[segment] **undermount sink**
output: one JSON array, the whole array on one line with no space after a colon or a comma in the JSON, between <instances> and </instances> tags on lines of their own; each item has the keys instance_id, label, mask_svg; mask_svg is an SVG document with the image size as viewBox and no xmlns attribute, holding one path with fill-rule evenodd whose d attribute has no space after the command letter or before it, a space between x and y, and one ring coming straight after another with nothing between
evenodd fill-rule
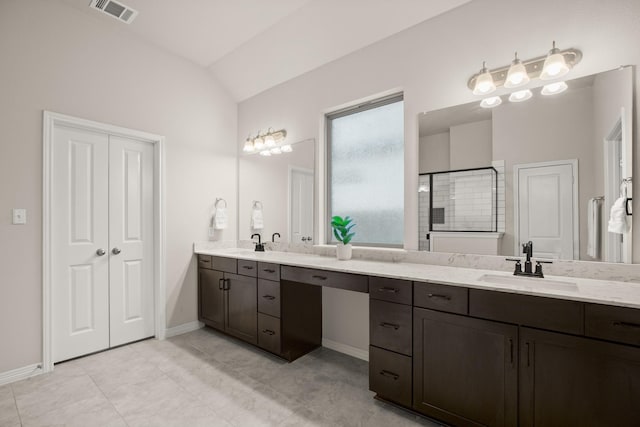
<instances>
[{"instance_id":1,"label":"undermount sink","mask_svg":"<svg viewBox=\"0 0 640 427\"><path fill-rule=\"evenodd\" d=\"M513 275L509 276L486 274L477 279L489 283L508 285L519 285L539 289L577 290L577 284L573 282L554 280L542 278L518 276Z\"/></svg>"}]
</instances>

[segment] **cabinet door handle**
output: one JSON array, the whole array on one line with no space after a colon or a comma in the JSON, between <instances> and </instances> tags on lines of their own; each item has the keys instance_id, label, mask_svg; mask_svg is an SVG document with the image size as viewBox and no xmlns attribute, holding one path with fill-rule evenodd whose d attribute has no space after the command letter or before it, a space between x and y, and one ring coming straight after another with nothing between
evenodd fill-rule
<instances>
[{"instance_id":1,"label":"cabinet door handle","mask_svg":"<svg viewBox=\"0 0 640 427\"><path fill-rule=\"evenodd\" d=\"M397 293L399 289L387 287L382 287L378 289L380 290L378 291L383 292Z\"/></svg>"},{"instance_id":2,"label":"cabinet door handle","mask_svg":"<svg viewBox=\"0 0 640 427\"><path fill-rule=\"evenodd\" d=\"M271 336L275 335L275 331L269 330L270 329L265 329L261 331L263 332L261 333L266 334Z\"/></svg>"},{"instance_id":3,"label":"cabinet door handle","mask_svg":"<svg viewBox=\"0 0 640 427\"><path fill-rule=\"evenodd\" d=\"M268 300L274 300L275 298L275 296L269 295L263 295L263 299L264 298Z\"/></svg>"},{"instance_id":4,"label":"cabinet door handle","mask_svg":"<svg viewBox=\"0 0 640 427\"><path fill-rule=\"evenodd\" d=\"M620 321L620 322L617 321L612 324L616 327L626 328L635 329L640 329L640 324L629 322Z\"/></svg>"},{"instance_id":5,"label":"cabinet door handle","mask_svg":"<svg viewBox=\"0 0 640 427\"><path fill-rule=\"evenodd\" d=\"M525 343L526 349L526 355L527 367L531 366L530 365L530 343L528 342Z\"/></svg>"},{"instance_id":6,"label":"cabinet door handle","mask_svg":"<svg viewBox=\"0 0 640 427\"><path fill-rule=\"evenodd\" d=\"M390 378L394 379L392 380L397 380L399 377L399 375L389 371L385 370L381 370L380 373L380 375Z\"/></svg>"},{"instance_id":7,"label":"cabinet door handle","mask_svg":"<svg viewBox=\"0 0 640 427\"><path fill-rule=\"evenodd\" d=\"M312 278L324 281L325 280L327 280L327 277L325 276L316 275L312 275Z\"/></svg>"},{"instance_id":8,"label":"cabinet door handle","mask_svg":"<svg viewBox=\"0 0 640 427\"><path fill-rule=\"evenodd\" d=\"M435 298L447 300L451 300L451 297L447 295L429 293L427 296L429 298Z\"/></svg>"},{"instance_id":9,"label":"cabinet door handle","mask_svg":"<svg viewBox=\"0 0 640 427\"><path fill-rule=\"evenodd\" d=\"M224 279L222 278L220 279L219 280L219 290L224 290Z\"/></svg>"},{"instance_id":10,"label":"cabinet door handle","mask_svg":"<svg viewBox=\"0 0 640 427\"><path fill-rule=\"evenodd\" d=\"M248 270L252 270L253 268L252 266L244 265L243 268Z\"/></svg>"},{"instance_id":11,"label":"cabinet door handle","mask_svg":"<svg viewBox=\"0 0 640 427\"><path fill-rule=\"evenodd\" d=\"M385 328L392 328L396 330L398 330L400 326L401 325L384 322L381 322L380 325L381 326Z\"/></svg>"},{"instance_id":12,"label":"cabinet door handle","mask_svg":"<svg viewBox=\"0 0 640 427\"><path fill-rule=\"evenodd\" d=\"M509 340L510 352L510 363L513 367L514 357L514 346L513 339L510 338Z\"/></svg>"},{"instance_id":13,"label":"cabinet door handle","mask_svg":"<svg viewBox=\"0 0 640 427\"><path fill-rule=\"evenodd\" d=\"M275 273L276 270L272 269L263 269L264 272L271 273Z\"/></svg>"}]
</instances>

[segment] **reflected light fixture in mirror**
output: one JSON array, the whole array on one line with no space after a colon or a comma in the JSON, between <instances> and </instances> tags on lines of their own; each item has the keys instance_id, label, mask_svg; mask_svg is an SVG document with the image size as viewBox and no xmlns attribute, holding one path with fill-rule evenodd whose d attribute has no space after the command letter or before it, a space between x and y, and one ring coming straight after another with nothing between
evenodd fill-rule
<instances>
[{"instance_id":1,"label":"reflected light fixture in mirror","mask_svg":"<svg viewBox=\"0 0 640 427\"><path fill-rule=\"evenodd\" d=\"M516 51L515 57L508 71L506 80L503 87L510 88L514 88L522 86L528 83L530 79L525 66L522 62L518 57Z\"/></svg>"},{"instance_id":2,"label":"reflected light fixture in mirror","mask_svg":"<svg viewBox=\"0 0 640 427\"><path fill-rule=\"evenodd\" d=\"M560 53L560 49L556 48L555 41L553 41L553 47L549 52L545 60L542 71L539 78L542 80L552 80L561 77L565 75L569 72L569 67L566 62L564 55Z\"/></svg>"},{"instance_id":3,"label":"reflected light fixture in mirror","mask_svg":"<svg viewBox=\"0 0 640 427\"><path fill-rule=\"evenodd\" d=\"M559 81L561 82L556 82L545 85L542 89L541 92L542 95L547 96L558 94L563 92L567 90L568 86L565 81Z\"/></svg>"},{"instance_id":4,"label":"reflected light fixture in mirror","mask_svg":"<svg viewBox=\"0 0 640 427\"><path fill-rule=\"evenodd\" d=\"M496 90L496 86L494 82L491 74L487 68L485 62L483 62L483 66L475 82L475 86L473 90L473 95L486 95L491 93Z\"/></svg>"},{"instance_id":5,"label":"reflected light fixture in mirror","mask_svg":"<svg viewBox=\"0 0 640 427\"><path fill-rule=\"evenodd\" d=\"M284 153L288 153L293 151L291 145L284 145L282 146L281 147L281 151Z\"/></svg>"},{"instance_id":6,"label":"reflected light fixture in mirror","mask_svg":"<svg viewBox=\"0 0 640 427\"><path fill-rule=\"evenodd\" d=\"M498 96L493 96L495 97L486 98L481 101L480 106L483 108L493 108L498 106L502 104L502 98Z\"/></svg>"},{"instance_id":7,"label":"reflected light fixture in mirror","mask_svg":"<svg viewBox=\"0 0 640 427\"><path fill-rule=\"evenodd\" d=\"M527 100L531 98L532 94L531 90L527 89L519 91L517 91L512 93L509 97L509 101L512 102L522 102Z\"/></svg>"}]
</instances>

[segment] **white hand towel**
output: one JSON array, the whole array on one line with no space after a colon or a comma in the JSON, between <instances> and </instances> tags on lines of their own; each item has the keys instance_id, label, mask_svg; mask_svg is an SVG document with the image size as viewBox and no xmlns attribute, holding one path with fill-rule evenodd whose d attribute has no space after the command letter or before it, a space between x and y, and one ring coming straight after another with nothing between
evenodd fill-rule
<instances>
[{"instance_id":1,"label":"white hand towel","mask_svg":"<svg viewBox=\"0 0 640 427\"><path fill-rule=\"evenodd\" d=\"M227 209L223 207L218 207L215 212L214 217L214 228L219 230L224 229L226 229L228 225L228 220Z\"/></svg>"},{"instance_id":2,"label":"white hand towel","mask_svg":"<svg viewBox=\"0 0 640 427\"><path fill-rule=\"evenodd\" d=\"M254 207L252 210L251 223L251 228L255 230L258 230L263 228L264 226L263 215L262 209L258 208L259 207Z\"/></svg>"},{"instance_id":3,"label":"white hand towel","mask_svg":"<svg viewBox=\"0 0 640 427\"><path fill-rule=\"evenodd\" d=\"M625 207L626 199L625 197L621 197L616 200L611 208L610 215L608 226L609 233L624 234L628 231L627 222L627 217Z\"/></svg>"},{"instance_id":4,"label":"white hand towel","mask_svg":"<svg viewBox=\"0 0 640 427\"><path fill-rule=\"evenodd\" d=\"M600 248L601 222L600 216L601 212L601 199L591 198L588 203L588 212L587 216L588 220L588 234L587 255L594 259L599 257Z\"/></svg>"}]
</instances>

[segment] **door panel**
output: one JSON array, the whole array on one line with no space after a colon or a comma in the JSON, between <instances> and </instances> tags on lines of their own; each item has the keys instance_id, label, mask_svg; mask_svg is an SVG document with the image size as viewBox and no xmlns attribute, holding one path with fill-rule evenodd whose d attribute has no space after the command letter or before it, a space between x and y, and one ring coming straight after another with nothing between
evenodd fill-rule
<instances>
[{"instance_id":1,"label":"door panel","mask_svg":"<svg viewBox=\"0 0 640 427\"><path fill-rule=\"evenodd\" d=\"M290 171L290 182L291 192L290 197L291 208L290 219L291 223L290 238L292 242L302 242L302 239L308 239L313 237L313 223L314 219L313 210L313 172L294 169Z\"/></svg>"},{"instance_id":2,"label":"door panel","mask_svg":"<svg viewBox=\"0 0 640 427\"><path fill-rule=\"evenodd\" d=\"M110 169L109 174L109 199L110 285L111 293L110 344L114 346L153 336L155 322L154 315L153 256L154 241L153 230L153 148L152 144L121 137L109 136Z\"/></svg>"},{"instance_id":3,"label":"door panel","mask_svg":"<svg viewBox=\"0 0 640 427\"><path fill-rule=\"evenodd\" d=\"M518 182L517 193L518 213L519 217L515 221L518 228L519 240L516 244L520 244L531 240L534 245L536 255L543 258L566 259L574 259L574 223L575 219L573 185L573 165L568 163L559 165L532 165L528 167L524 165L518 169ZM520 254L522 248L518 246L515 254Z\"/></svg>"},{"instance_id":4,"label":"door panel","mask_svg":"<svg viewBox=\"0 0 640 427\"><path fill-rule=\"evenodd\" d=\"M225 274L227 290L227 315L225 327L226 332L253 344L257 344L257 279L255 278L231 274Z\"/></svg>"},{"instance_id":5,"label":"door panel","mask_svg":"<svg viewBox=\"0 0 640 427\"><path fill-rule=\"evenodd\" d=\"M54 130L53 146L51 210L52 237L51 248L52 308L53 361L57 362L107 348L109 344L109 307L108 256L98 256L97 251L101 249L108 251L108 140L107 135L58 126Z\"/></svg>"},{"instance_id":6,"label":"door panel","mask_svg":"<svg viewBox=\"0 0 640 427\"><path fill-rule=\"evenodd\" d=\"M208 325L217 329L224 331L225 325L225 298L226 294L222 287L222 281L224 278L224 273L216 270L198 268L199 300L199 319Z\"/></svg>"}]
</instances>

